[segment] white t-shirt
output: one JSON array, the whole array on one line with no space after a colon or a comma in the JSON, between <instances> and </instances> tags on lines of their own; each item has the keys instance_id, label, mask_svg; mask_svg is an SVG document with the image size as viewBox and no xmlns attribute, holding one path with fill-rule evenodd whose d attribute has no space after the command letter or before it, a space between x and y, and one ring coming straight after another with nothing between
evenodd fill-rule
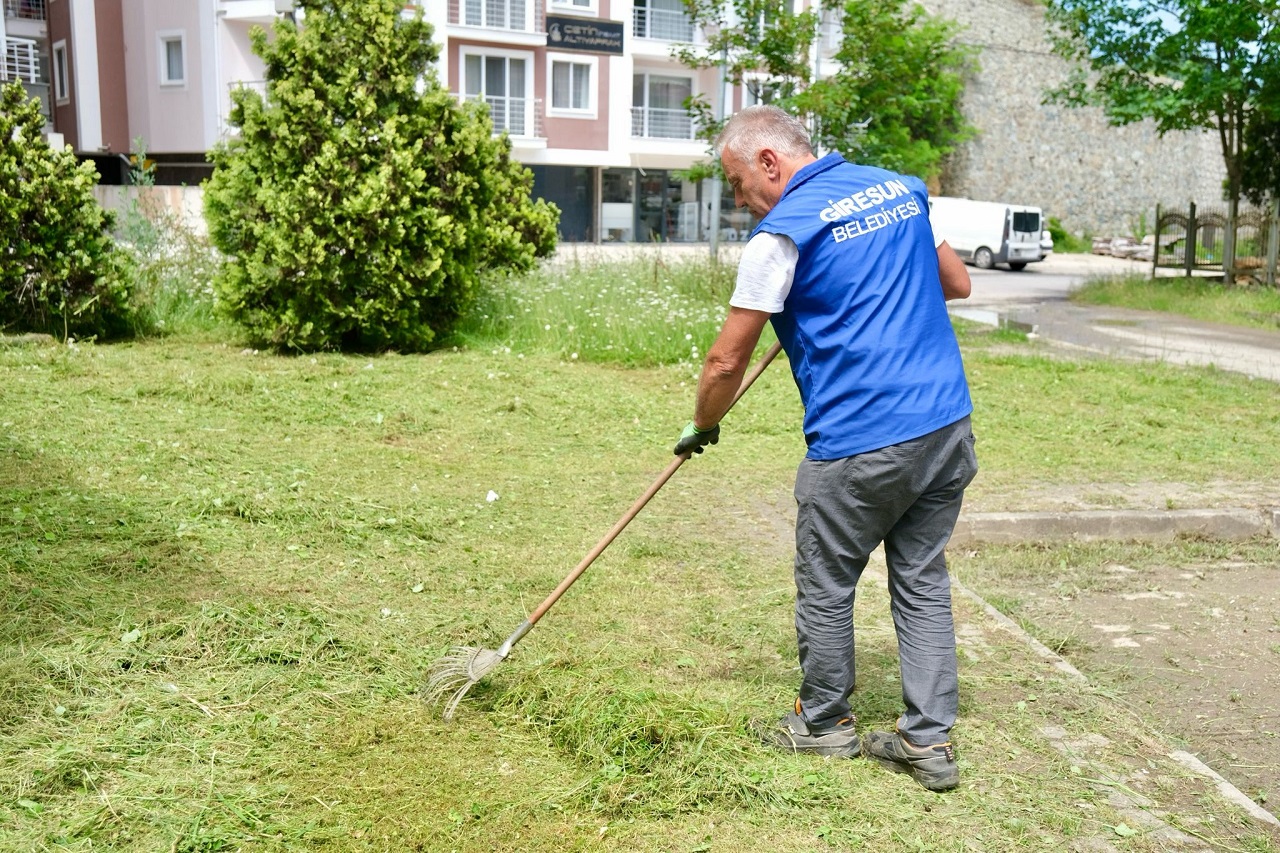
<instances>
[{"instance_id":1,"label":"white t-shirt","mask_svg":"<svg viewBox=\"0 0 1280 853\"><path fill-rule=\"evenodd\" d=\"M730 299L730 306L746 309L763 311L772 314L781 312L792 285L795 266L798 260L798 248L788 236L767 232L759 232L747 242L741 255L734 292Z\"/></svg>"},{"instance_id":2,"label":"white t-shirt","mask_svg":"<svg viewBox=\"0 0 1280 853\"><path fill-rule=\"evenodd\" d=\"M734 291L728 303L733 307L762 311L772 314L781 312L792 285L795 267L798 260L798 248L788 236L762 231L750 239L742 252ZM935 248L944 241L934 232Z\"/></svg>"}]
</instances>

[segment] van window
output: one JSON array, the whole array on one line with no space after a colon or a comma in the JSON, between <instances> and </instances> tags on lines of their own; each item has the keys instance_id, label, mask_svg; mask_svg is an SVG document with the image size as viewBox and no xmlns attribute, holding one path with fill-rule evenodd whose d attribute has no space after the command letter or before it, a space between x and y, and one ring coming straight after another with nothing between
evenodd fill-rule
<instances>
[{"instance_id":1,"label":"van window","mask_svg":"<svg viewBox=\"0 0 1280 853\"><path fill-rule=\"evenodd\" d=\"M1040 220L1040 215L1036 212L1013 212L1013 230L1017 232L1033 232L1037 233L1041 231Z\"/></svg>"}]
</instances>

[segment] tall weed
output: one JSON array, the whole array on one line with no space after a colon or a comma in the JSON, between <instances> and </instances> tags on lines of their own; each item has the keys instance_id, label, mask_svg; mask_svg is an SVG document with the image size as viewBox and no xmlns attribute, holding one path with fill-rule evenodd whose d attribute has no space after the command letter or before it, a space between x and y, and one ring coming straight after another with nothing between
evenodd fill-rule
<instances>
[{"instance_id":1,"label":"tall weed","mask_svg":"<svg viewBox=\"0 0 1280 853\"><path fill-rule=\"evenodd\" d=\"M734 268L712 264L709 259L675 259L656 255L621 261L571 260L548 264L527 276L489 280L475 311L456 331L456 342L479 348L501 348L521 354L531 352L557 354L566 359L639 366L666 364L700 364L706 349L724 321Z\"/></svg>"},{"instance_id":2,"label":"tall weed","mask_svg":"<svg viewBox=\"0 0 1280 853\"><path fill-rule=\"evenodd\" d=\"M134 333L141 336L207 332L219 326L212 279L221 262L209 239L168 208L155 188L154 168L147 159L145 146L140 138L135 140L130 177L136 190L119 217L115 235L117 246L122 250L132 282L130 299L135 310Z\"/></svg>"},{"instance_id":3,"label":"tall weed","mask_svg":"<svg viewBox=\"0 0 1280 853\"><path fill-rule=\"evenodd\" d=\"M207 332L218 327L215 296L211 283L220 259L206 239L168 210L148 209L147 201L134 201L123 217L118 236L119 244L128 259L133 283L131 296L137 309L135 333L143 336Z\"/></svg>"}]
</instances>

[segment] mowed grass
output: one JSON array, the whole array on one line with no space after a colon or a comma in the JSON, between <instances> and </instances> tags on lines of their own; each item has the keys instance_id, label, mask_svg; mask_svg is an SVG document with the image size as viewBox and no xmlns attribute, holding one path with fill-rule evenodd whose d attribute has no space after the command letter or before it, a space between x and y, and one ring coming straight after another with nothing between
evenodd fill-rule
<instances>
[{"instance_id":1,"label":"mowed grass","mask_svg":"<svg viewBox=\"0 0 1280 853\"><path fill-rule=\"evenodd\" d=\"M174 337L137 345L0 347L0 849L241 850L1053 850L1099 838L1127 850L1166 850L1164 842L1114 806L1095 769L1050 747L1040 730L1132 732L1124 753L1161 768L1162 747L1104 696L1065 679L961 600L963 718L956 731L965 783L941 798L864 760L828 761L774 754L756 742L752 726L780 715L796 689L787 493L802 450L794 385L780 360L726 419L720 446L688 463L447 724L418 697L429 664L455 644L497 646L669 463L671 444L691 412L695 360L680 353L711 342L706 325L669 357L586 358L582 340L541 341L531 328L496 327L461 347L423 356L273 356L207 338ZM963 337L978 406L984 488L1034 477L1253 478L1277 461L1276 388L1220 373L1100 362L1066 366L966 327ZM868 576L859 601L859 714L862 727L890 727L899 710L896 652L881 581ZM1182 790L1152 792L1153 807L1216 849L1275 850L1262 833L1209 793L1189 805ZM658 330L671 325L666 311L651 319L630 303L600 306ZM1199 397L1230 412L1142 415L1176 409ZM1122 441L1116 426L1139 426L1143 435Z\"/></svg>"}]
</instances>

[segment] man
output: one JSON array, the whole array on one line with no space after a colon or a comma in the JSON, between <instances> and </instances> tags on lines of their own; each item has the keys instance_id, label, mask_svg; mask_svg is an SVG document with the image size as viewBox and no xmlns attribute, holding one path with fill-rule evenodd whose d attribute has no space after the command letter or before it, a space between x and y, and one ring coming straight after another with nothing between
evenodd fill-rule
<instances>
[{"instance_id":1,"label":"man","mask_svg":"<svg viewBox=\"0 0 1280 853\"><path fill-rule=\"evenodd\" d=\"M756 106L738 112L715 143L736 201L761 220L745 247L728 316L705 360L697 390L695 414L674 448L677 455L698 453L718 440L719 422L730 405L766 322L771 321L790 363L804 406L804 435L809 449L796 478L795 616L802 681L794 708L766 733L766 741L790 751L854 757L863 749L849 701L855 682L853 609L856 585L873 549L884 543L905 708L893 732L871 732L865 742L869 756L935 790L955 788L959 776L950 740L958 703L957 667L949 581L943 552L959 513L963 492L978 471L969 419L973 407L944 300L969 296L971 286L965 266L945 242L936 242L929 225L927 191L918 179L847 162L837 154L815 158L804 125L775 106Z\"/></svg>"}]
</instances>

